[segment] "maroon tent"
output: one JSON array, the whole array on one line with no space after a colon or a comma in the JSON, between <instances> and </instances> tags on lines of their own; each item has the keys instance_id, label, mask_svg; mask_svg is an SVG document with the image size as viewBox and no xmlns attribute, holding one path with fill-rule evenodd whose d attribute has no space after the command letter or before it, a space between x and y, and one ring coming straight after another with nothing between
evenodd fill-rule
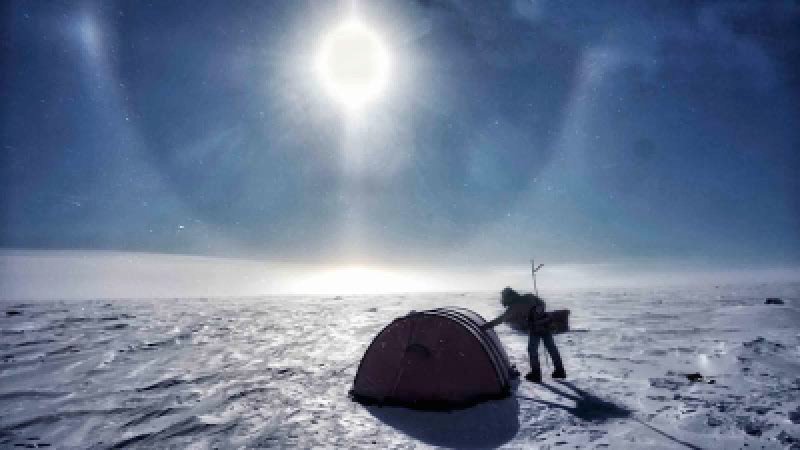
<instances>
[{"instance_id":1,"label":"maroon tent","mask_svg":"<svg viewBox=\"0 0 800 450\"><path fill-rule=\"evenodd\" d=\"M504 397L510 393L511 379L517 375L495 333L490 330L482 330L479 326L486 322L481 316L469 310L460 308L442 308L412 313L395 320L380 332L367 349L357 372L351 394L355 399L364 403L393 404L421 408L448 408L463 407L483 400Z\"/></svg>"}]
</instances>

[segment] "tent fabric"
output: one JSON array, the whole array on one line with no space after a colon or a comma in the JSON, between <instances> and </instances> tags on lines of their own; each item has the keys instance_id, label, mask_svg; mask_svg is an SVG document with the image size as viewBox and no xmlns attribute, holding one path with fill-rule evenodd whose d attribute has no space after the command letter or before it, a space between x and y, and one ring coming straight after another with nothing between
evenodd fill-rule
<instances>
[{"instance_id":1,"label":"tent fabric","mask_svg":"<svg viewBox=\"0 0 800 450\"><path fill-rule=\"evenodd\" d=\"M392 404L424 409L447 409L467 406L483 400L506 397L510 392L512 381L516 374L502 345L493 331L479 328L487 321L474 312L463 308L449 307L418 312L414 311L393 321L377 335L363 356L351 392L353 398L364 403Z\"/></svg>"}]
</instances>

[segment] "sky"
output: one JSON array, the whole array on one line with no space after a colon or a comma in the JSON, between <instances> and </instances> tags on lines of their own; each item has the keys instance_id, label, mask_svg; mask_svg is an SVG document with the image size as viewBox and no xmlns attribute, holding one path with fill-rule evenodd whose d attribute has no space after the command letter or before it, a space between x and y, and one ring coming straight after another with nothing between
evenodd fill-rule
<instances>
[{"instance_id":1,"label":"sky","mask_svg":"<svg viewBox=\"0 0 800 450\"><path fill-rule=\"evenodd\" d=\"M104 250L239 257L309 263L425 262L431 264L526 264L529 258L555 263L595 263L652 261L716 265L799 265L800 254L800 2L750 2L563 2L546 0L480 1L445 0L345 2L293 1L10 1L3 2L0 35L3 94L0 98L0 248ZM391 63L384 91L355 112L326 92L314 62L329 32L354 14L381 38Z\"/></svg>"}]
</instances>

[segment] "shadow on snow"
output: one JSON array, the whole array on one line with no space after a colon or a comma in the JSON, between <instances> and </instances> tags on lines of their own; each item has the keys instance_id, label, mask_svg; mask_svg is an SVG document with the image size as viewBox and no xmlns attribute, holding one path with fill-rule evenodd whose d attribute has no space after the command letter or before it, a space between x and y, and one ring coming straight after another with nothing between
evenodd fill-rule
<instances>
[{"instance_id":1,"label":"shadow on snow","mask_svg":"<svg viewBox=\"0 0 800 450\"><path fill-rule=\"evenodd\" d=\"M552 384L542 384L538 385L575 404L571 405L516 394L504 399L485 402L466 409L443 412L423 411L400 407L380 406L366 406L367 411L382 422L414 438L430 445L454 448L481 448L498 447L512 440L520 429L519 415L520 411L518 399L536 402L550 407L564 410L573 416L587 422L600 423L615 419L628 419L636 421L673 442L692 449L700 448L668 434L638 418L634 411L624 406L605 400L579 388L569 382L558 382L564 389Z\"/></svg>"},{"instance_id":2,"label":"shadow on snow","mask_svg":"<svg viewBox=\"0 0 800 450\"><path fill-rule=\"evenodd\" d=\"M555 402L519 395L517 397L523 399L532 401L552 407L562 409L581 420L593 422L603 422L612 419L623 419L632 417L633 411L625 407L603 399L598 397L578 388L571 383L563 381L558 383L569 388L573 392L563 389L559 389L550 384L541 384L537 385L549 390L555 394L565 398L574 402L574 406L570 406Z\"/></svg>"},{"instance_id":3,"label":"shadow on snow","mask_svg":"<svg viewBox=\"0 0 800 450\"><path fill-rule=\"evenodd\" d=\"M366 406L369 413L386 424L412 437L430 445L454 448L484 448L501 446L514 438L519 430L519 402L513 395L504 399L485 402L466 409L440 412L414 410L400 407L376 406Z\"/></svg>"},{"instance_id":4,"label":"shadow on snow","mask_svg":"<svg viewBox=\"0 0 800 450\"><path fill-rule=\"evenodd\" d=\"M581 420L598 423L613 419L632 419L672 442L694 450L699 450L699 447L669 434L637 417L634 411L624 406L605 400L579 388L570 382L562 381L557 383L568 388L573 392L556 388L554 385L544 384L539 385L556 394L574 402L574 406L569 406L554 402L534 398L521 395L517 395L518 398L532 401L552 407L562 409Z\"/></svg>"}]
</instances>

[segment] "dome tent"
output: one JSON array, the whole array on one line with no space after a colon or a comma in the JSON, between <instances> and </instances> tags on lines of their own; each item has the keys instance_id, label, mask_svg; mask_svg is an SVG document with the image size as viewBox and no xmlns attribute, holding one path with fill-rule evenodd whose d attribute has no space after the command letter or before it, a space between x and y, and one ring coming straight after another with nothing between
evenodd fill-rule
<instances>
[{"instance_id":1,"label":"dome tent","mask_svg":"<svg viewBox=\"0 0 800 450\"><path fill-rule=\"evenodd\" d=\"M486 321L479 315L469 310L460 308L440 308L421 312L413 311L407 315L396 319L381 331L366 350L359 367L351 394L354 399L363 403L399 405L423 409L448 409L465 407L483 400L506 397L510 392L512 379L518 374L511 365L501 343L493 331L479 328Z\"/></svg>"}]
</instances>

